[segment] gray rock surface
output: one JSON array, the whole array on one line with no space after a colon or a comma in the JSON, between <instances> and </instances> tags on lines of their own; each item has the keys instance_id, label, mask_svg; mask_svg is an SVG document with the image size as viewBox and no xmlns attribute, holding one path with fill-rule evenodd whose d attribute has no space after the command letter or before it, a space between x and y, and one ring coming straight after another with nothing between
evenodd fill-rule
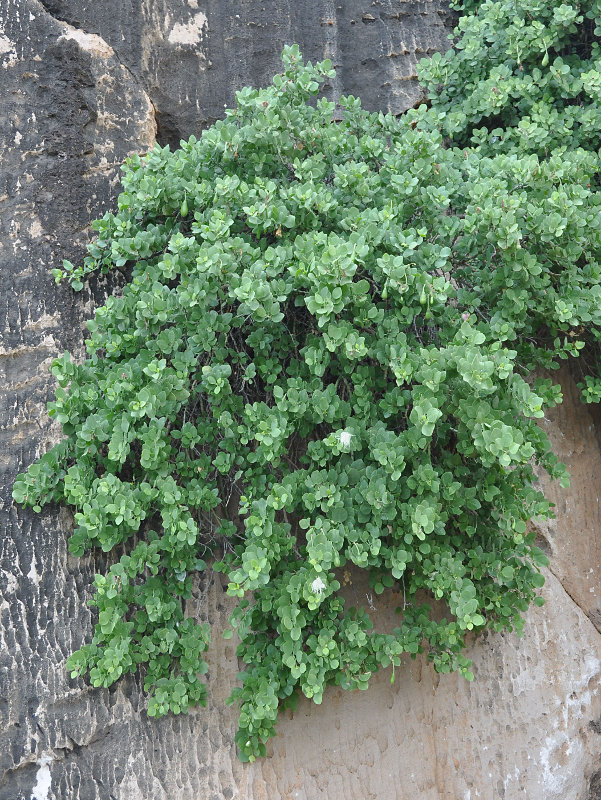
<instances>
[{"instance_id":1,"label":"gray rock surface","mask_svg":"<svg viewBox=\"0 0 601 800\"><path fill-rule=\"evenodd\" d=\"M550 603L530 613L524 639L492 635L471 644L477 680L470 685L453 676L436 676L423 661L409 662L391 686L388 673L377 677L368 693L343 694L331 689L320 708L304 700L293 717L283 717L266 759L254 765L239 765L233 747L237 711L223 704L236 675L235 643L215 636L211 651L210 706L181 717L149 720L138 680L129 679L104 692L67 679L65 657L90 636L91 618L84 601L99 560L70 558L65 547L72 522L66 511L48 510L39 515L16 509L9 498L14 477L59 436L44 411L53 385L48 366L65 349L81 354L83 321L110 287L97 280L86 296L55 285L48 271L64 259L79 260L92 221L116 201L119 166L129 152L145 152L155 140L174 144L218 118L238 87L264 84L277 69L282 45L297 41L309 59L330 57L339 72L330 94L356 93L368 108L399 112L421 99L413 71L421 55L447 46L449 15L440 2L389 0L296 1L131 0L0 0L0 800L340 800L438 800L515 800L599 800L601 796L601 636L599 629L601 423L577 405L569 375L563 376L569 401L547 424L577 477L571 492L558 499L559 519L539 533L554 557L545 592ZM218 631L227 618L230 602L217 582L204 591L201 609ZM386 626L392 611L381 604L375 623ZM365 586L351 587L362 603Z\"/></svg>"},{"instance_id":2,"label":"gray rock surface","mask_svg":"<svg viewBox=\"0 0 601 800\"><path fill-rule=\"evenodd\" d=\"M246 85L263 86L280 68L280 53L285 44L299 43L305 57L314 61L329 57L337 69L337 76L330 90L335 97L345 93L361 97L366 109L402 112L423 96L415 79L415 65L422 56L447 47L451 18L445 3L435 0L240 0L231 3L220 0L115 0L106 3L95 0L43 0L50 14L90 33L98 34L106 41L149 94L156 108L159 141L173 145L223 116L224 104L232 105L235 91Z\"/></svg>"}]
</instances>

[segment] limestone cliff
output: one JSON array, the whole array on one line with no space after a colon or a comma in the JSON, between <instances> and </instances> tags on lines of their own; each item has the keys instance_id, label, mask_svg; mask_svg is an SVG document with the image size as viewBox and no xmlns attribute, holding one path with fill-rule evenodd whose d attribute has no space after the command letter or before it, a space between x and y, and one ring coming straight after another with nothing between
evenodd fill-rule
<instances>
[{"instance_id":1,"label":"limestone cliff","mask_svg":"<svg viewBox=\"0 0 601 800\"><path fill-rule=\"evenodd\" d=\"M66 554L70 516L55 509L38 515L16 509L10 499L13 477L59 436L44 411L53 385L48 364L65 349L81 353L83 322L110 286L97 281L83 297L53 283L49 268L81 257L90 222L116 201L120 165L128 153L146 151L156 140L173 145L219 118L237 87L264 84L276 70L282 45L297 41L308 59L331 58L338 72L329 94L358 94L368 108L400 112L420 99L414 68L421 55L446 47L452 18L440 0L274 0L226 2L194 0L0 0L0 526L0 800L268 800L392 800L497 800L599 800L601 788L601 421L577 402L572 376L563 374L566 402L543 422L574 477L569 492L550 487L559 518L539 532L553 560L544 592L549 604L530 612L523 640L511 635L480 637L469 646L477 678L472 685L455 676L437 676L424 661L408 662L391 686L387 673L377 677L368 693L344 694L331 689L320 708L304 700L293 718L282 718L266 759L253 765L239 765L233 747L237 711L223 704L237 673L234 645L215 636L211 652L210 706L183 716L149 720L139 682L129 679L104 692L66 678L65 657L90 635L90 613L84 603L96 565L94 558L74 559ZM192 610L218 627L225 622L231 602L217 582L199 592ZM385 625L391 608L377 601L376 623ZM356 602L367 603L365 589L355 585Z\"/></svg>"}]
</instances>

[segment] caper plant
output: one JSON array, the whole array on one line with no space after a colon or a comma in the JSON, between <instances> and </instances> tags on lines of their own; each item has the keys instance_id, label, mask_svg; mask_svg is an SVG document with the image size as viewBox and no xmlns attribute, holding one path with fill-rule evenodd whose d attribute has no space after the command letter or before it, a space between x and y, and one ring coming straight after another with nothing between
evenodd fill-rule
<instances>
[{"instance_id":1,"label":"caper plant","mask_svg":"<svg viewBox=\"0 0 601 800\"><path fill-rule=\"evenodd\" d=\"M281 708L304 695L319 704L328 685L365 690L374 672L424 652L435 670L474 678L463 652L467 631L522 631L524 613L545 581L540 571L547 563L527 522L554 513L536 484L536 468L568 483L539 421L562 394L540 368L556 369L561 360L586 354L585 400L601 396L595 347L601 336L601 222L599 184L600 2L500 1L481 4L460 18L453 49L419 66L431 101L398 117L365 111L356 97L341 98L338 107L318 94L332 73L330 62L304 64L297 46L284 49L282 70L267 89L243 88L223 119L173 152L159 146L126 162L117 210L93 224L96 236L81 267L66 263L54 276L79 290L91 272L126 268L129 281L88 321L87 358L78 364L66 353L51 366L59 385L49 415L61 423L65 437L15 481L14 499L37 510L47 503L66 503L75 510L71 552L120 547L125 554L95 581L96 624L93 639L68 659L71 676L87 675L93 686L109 686L124 674L141 670L149 697L148 714L158 716L204 702L208 628L184 612L199 572L222 572L237 603L226 637L236 632L242 672L230 698L241 707L237 745L243 761L263 755ZM343 569L365 569L372 592L399 606L398 626L387 634L374 629L368 606L348 608L339 589Z\"/></svg>"}]
</instances>

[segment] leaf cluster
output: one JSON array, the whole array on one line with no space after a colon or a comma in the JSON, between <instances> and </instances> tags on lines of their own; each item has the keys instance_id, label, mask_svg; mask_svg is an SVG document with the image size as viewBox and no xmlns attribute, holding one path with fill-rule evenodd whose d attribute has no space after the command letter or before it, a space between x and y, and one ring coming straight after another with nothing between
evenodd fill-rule
<instances>
[{"instance_id":1,"label":"leaf cluster","mask_svg":"<svg viewBox=\"0 0 601 800\"><path fill-rule=\"evenodd\" d=\"M420 66L433 103L396 117L365 112L355 97L342 98L334 123L335 104L315 97L332 72L330 63L304 64L296 46L283 51L283 70L266 90L243 89L224 119L174 152L159 147L126 163L118 209L94 224L97 235L82 266L67 265L55 274L79 289L90 271L128 267L132 280L88 322L87 360L77 364L66 353L51 367L59 385L48 412L62 424L65 438L15 482L15 501L38 509L47 502L68 503L76 513L71 552L126 546L126 554L95 582L96 625L93 641L68 659L73 676L87 674L94 686L108 686L125 673L143 669L151 714L177 713L205 700L207 629L185 612L198 572L223 571L238 602L231 619L243 668L230 700L240 705L239 754L244 761L263 754L280 710L303 694L319 704L328 685L365 690L374 672L425 651L436 670L473 676L462 650L468 630L522 630L524 612L537 597L546 558L536 546L527 521L553 512L536 485L535 465L567 483L539 420L562 396L550 380L532 377L539 367L553 368L601 337L598 109L593 88L600 75L596 45L577 55L559 55L590 20L598 25L598 4L497 1L461 18L454 50ZM399 605L399 623L392 632L375 631L367 607L348 608L341 591L344 570L365 569L373 594L390 593ZM585 383L591 400L600 396L594 370ZM435 614L427 597L441 602Z\"/></svg>"}]
</instances>

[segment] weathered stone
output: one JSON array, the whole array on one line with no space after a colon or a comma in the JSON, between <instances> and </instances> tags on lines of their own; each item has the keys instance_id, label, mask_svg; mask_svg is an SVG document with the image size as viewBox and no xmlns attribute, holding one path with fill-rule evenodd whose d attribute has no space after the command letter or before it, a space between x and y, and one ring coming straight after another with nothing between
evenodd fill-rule
<instances>
[{"instance_id":1,"label":"weathered stone","mask_svg":"<svg viewBox=\"0 0 601 800\"><path fill-rule=\"evenodd\" d=\"M132 692L125 702L121 689L95 702L95 693L69 682L64 670L64 657L90 633L90 614L83 602L94 571L90 560L78 562L66 556L66 535L70 522L66 514L53 511L39 516L20 512L10 503L11 486L16 474L56 439L58 431L49 425L45 405L51 384L48 364L62 349L81 350L81 323L90 311L64 287L56 287L48 269L66 258L80 259L90 220L100 215L116 199L118 168L130 151L146 151L155 141L154 112L148 96L101 37L85 34L53 19L38 2L0 4L2 66L0 70L0 368L0 660L0 797L4 800L35 797L108 798L112 783L122 783L106 777L95 752L104 749L104 764L118 763L104 744L123 718L131 726Z\"/></svg>"},{"instance_id":2,"label":"weathered stone","mask_svg":"<svg viewBox=\"0 0 601 800\"><path fill-rule=\"evenodd\" d=\"M103 3L92 0L44 0L44 5L54 15L80 29L100 35L112 47L150 95L157 110L160 142L174 144L221 118L224 106L233 104L235 90L247 85L264 85L281 67L280 54L284 44L298 43L305 57L314 61L329 57L338 71L330 90L332 95L351 94L361 97L365 108L399 113L424 97L415 78L416 61L428 54L447 47L451 15L442 0L313 0L304 3L297 0L239 0L234 5L215 0L189 0L185 3L171 0L138 0Z\"/></svg>"},{"instance_id":3,"label":"weathered stone","mask_svg":"<svg viewBox=\"0 0 601 800\"><path fill-rule=\"evenodd\" d=\"M545 495L556 504L556 519L538 527L548 546L552 560L551 569L560 580L565 590L587 615L601 633L601 429L601 414L598 405L582 405L576 382L569 369L565 368L552 377L561 384L564 402L547 413L543 426L557 455L566 465L570 473L571 485L568 493L555 484L545 480L544 487Z\"/></svg>"},{"instance_id":4,"label":"weathered stone","mask_svg":"<svg viewBox=\"0 0 601 800\"><path fill-rule=\"evenodd\" d=\"M0 0L0 509L0 800L219 800L396 798L403 800L463 799L594 800L601 796L601 636L598 631L600 422L573 399L573 383L565 386L566 404L549 417L548 432L574 474L570 492L550 488L558 505L558 519L540 531L553 554L544 608L530 610L524 638L488 635L470 643L477 679L470 685L455 676L437 676L422 659L407 662L390 685L390 670L376 677L368 693L345 694L332 688L319 708L305 699L293 717L284 714L266 760L241 766L233 748L237 710L224 704L236 676L235 644L215 636L210 650L210 707L156 721L148 719L138 679L129 679L104 692L67 679L63 665L68 654L90 637L91 615L84 603L98 561L67 556L66 541L72 522L66 511L48 510L38 515L15 508L10 499L13 477L59 436L43 409L53 384L48 369L51 359L65 349L81 353L83 320L91 313L91 299L54 285L48 268L80 258L90 222L116 201L118 166L128 153L151 147L158 118L160 141L174 143L216 120L241 85L265 83L276 70L282 45L296 40L309 58L331 57L339 72L330 94L359 94L368 108L400 111L420 99L413 68L421 54L445 47L449 16L440 2L389 0L218 2L45 0ZM195 598L190 610L211 620L217 633L225 623L232 604L216 580ZM399 598L377 599L376 626L390 626ZM367 603L365 587L349 587L357 602Z\"/></svg>"},{"instance_id":5,"label":"weathered stone","mask_svg":"<svg viewBox=\"0 0 601 800\"><path fill-rule=\"evenodd\" d=\"M548 605L530 612L523 637L487 634L472 641L467 653L474 661L475 680L471 684L456 675L438 676L422 657L404 660L391 685L391 668L376 676L367 692L348 693L329 688L320 707L303 698L295 714L284 715L278 724L278 736L270 742L267 758L233 774L240 780L237 797L258 800L359 800L389 798L400 800L438 800L442 798L490 800L588 800L587 788L593 772L601 763L601 637L581 609L575 604L550 571L543 592ZM210 652L213 702L223 701L235 677L234 644L216 639ZM394 625L394 607L403 602L399 596L386 599L373 598L375 627L381 631ZM355 587L353 602L369 606L365 586ZM221 601L221 588L214 587L209 607ZM229 724L235 729L235 712Z\"/></svg>"}]
</instances>

